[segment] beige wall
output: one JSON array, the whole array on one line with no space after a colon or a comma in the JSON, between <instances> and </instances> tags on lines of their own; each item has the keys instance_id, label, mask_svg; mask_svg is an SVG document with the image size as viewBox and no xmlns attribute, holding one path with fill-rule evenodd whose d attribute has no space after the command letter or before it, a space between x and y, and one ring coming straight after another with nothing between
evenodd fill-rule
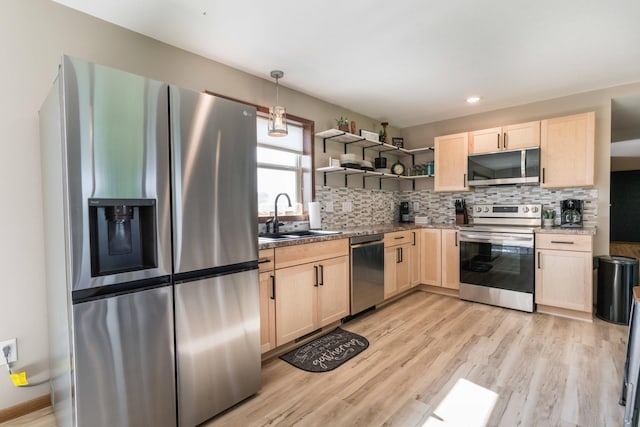
<instances>
[{"instance_id":1,"label":"beige wall","mask_svg":"<svg viewBox=\"0 0 640 427\"><path fill-rule=\"evenodd\" d=\"M0 197L2 201L0 211L0 269L2 276L0 283L0 341L14 337L18 338L19 361L17 369L26 369L34 383L47 378L46 290L44 284L43 240L38 123L37 113L49 89L62 54L68 54L197 90L205 89L266 106L273 102L274 90L273 82L255 77L103 22L46 0L0 0L0 55L3 59L0 75L4 90L0 102ZM407 146L413 141L429 141L436 135L595 109L598 116L597 180L602 204L599 208L602 223L599 244L608 238L608 150L610 113L609 98L640 91L640 85L602 91L408 129L404 133ZM316 130L334 127L334 118L344 115L357 122L359 128L374 130L379 129L378 121L345 110L283 87L279 97L290 113L316 121ZM0 379L0 410L48 393L47 385L24 389L13 388L5 374Z\"/></svg>"},{"instance_id":2,"label":"beige wall","mask_svg":"<svg viewBox=\"0 0 640 427\"><path fill-rule=\"evenodd\" d=\"M0 342L17 336L19 359L16 369L26 369L33 382L48 378L47 364L48 344L46 318L46 291L44 283L43 238L38 123L38 111L50 88L62 55L67 54L196 90L206 89L250 102L267 106L273 102L275 94L274 81L258 78L101 21L46 0L0 0L0 55L3 59L0 74L4 89L0 102L0 197L2 201L0 211L0 270L2 274L0 284ZM335 126L334 117L345 116L357 121L361 127L374 129L378 122L283 87L279 98L291 114L314 120L317 130ZM12 386L2 366L0 381L0 410L48 393L48 385L19 390Z\"/></svg>"},{"instance_id":3,"label":"beige wall","mask_svg":"<svg viewBox=\"0 0 640 427\"><path fill-rule=\"evenodd\" d=\"M608 254L609 233L610 157L611 98L640 92L640 83L600 90L499 110L402 129L406 147L415 148L426 141L431 141L436 136L525 122L535 120L590 111L596 111L596 126L595 181L598 192L598 214L597 231L594 250L597 255Z\"/></svg>"}]
</instances>

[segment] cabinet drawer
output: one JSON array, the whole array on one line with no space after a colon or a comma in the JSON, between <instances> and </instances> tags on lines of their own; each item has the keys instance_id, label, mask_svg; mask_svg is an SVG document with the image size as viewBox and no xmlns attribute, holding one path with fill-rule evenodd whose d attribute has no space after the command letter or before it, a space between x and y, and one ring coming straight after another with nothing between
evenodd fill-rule
<instances>
[{"instance_id":1,"label":"cabinet drawer","mask_svg":"<svg viewBox=\"0 0 640 427\"><path fill-rule=\"evenodd\" d=\"M273 270L274 268L274 249L263 249L259 251L259 256L258 260L259 266L259 271L260 273Z\"/></svg>"},{"instance_id":2,"label":"cabinet drawer","mask_svg":"<svg viewBox=\"0 0 640 427\"><path fill-rule=\"evenodd\" d=\"M395 246L409 243L413 245L414 233L420 230L409 230L407 231L402 231L387 233L384 236L384 246L387 247Z\"/></svg>"},{"instance_id":3,"label":"cabinet drawer","mask_svg":"<svg viewBox=\"0 0 640 427\"><path fill-rule=\"evenodd\" d=\"M348 239L340 239L329 241L303 244L284 247L279 248L275 248L275 260L276 268L281 268L308 263L340 256L349 255L349 246Z\"/></svg>"},{"instance_id":4,"label":"cabinet drawer","mask_svg":"<svg viewBox=\"0 0 640 427\"><path fill-rule=\"evenodd\" d=\"M588 252L592 252L592 236L590 235L553 234L536 234L535 240L536 248L539 249L547 249L564 250Z\"/></svg>"}]
</instances>

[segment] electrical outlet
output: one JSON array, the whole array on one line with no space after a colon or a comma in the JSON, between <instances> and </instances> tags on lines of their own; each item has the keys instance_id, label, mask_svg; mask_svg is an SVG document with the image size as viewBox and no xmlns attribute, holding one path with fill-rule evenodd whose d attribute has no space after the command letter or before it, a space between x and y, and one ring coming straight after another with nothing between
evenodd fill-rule
<instances>
[{"instance_id":1,"label":"electrical outlet","mask_svg":"<svg viewBox=\"0 0 640 427\"><path fill-rule=\"evenodd\" d=\"M343 202L342 205L342 212L351 212L352 210L352 203L350 202Z\"/></svg>"},{"instance_id":2,"label":"electrical outlet","mask_svg":"<svg viewBox=\"0 0 640 427\"><path fill-rule=\"evenodd\" d=\"M334 210L333 202L325 202L325 212L333 212Z\"/></svg>"},{"instance_id":3,"label":"electrical outlet","mask_svg":"<svg viewBox=\"0 0 640 427\"><path fill-rule=\"evenodd\" d=\"M0 342L0 366L6 365L4 354L4 348L8 346L10 348L8 358L9 363L16 362L17 360L17 341L15 338L9 340Z\"/></svg>"},{"instance_id":4,"label":"electrical outlet","mask_svg":"<svg viewBox=\"0 0 640 427\"><path fill-rule=\"evenodd\" d=\"M415 211L419 211L419 202L415 201L413 203L413 210Z\"/></svg>"}]
</instances>

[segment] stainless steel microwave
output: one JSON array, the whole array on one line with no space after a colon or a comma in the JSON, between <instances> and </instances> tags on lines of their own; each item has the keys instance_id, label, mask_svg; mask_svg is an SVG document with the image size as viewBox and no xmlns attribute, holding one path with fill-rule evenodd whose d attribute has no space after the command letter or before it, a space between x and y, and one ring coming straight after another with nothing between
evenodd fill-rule
<instances>
[{"instance_id":1,"label":"stainless steel microwave","mask_svg":"<svg viewBox=\"0 0 640 427\"><path fill-rule=\"evenodd\" d=\"M539 184L540 158L539 147L519 150L505 151L483 154L468 155L468 184L471 186L483 186L513 184Z\"/></svg>"}]
</instances>

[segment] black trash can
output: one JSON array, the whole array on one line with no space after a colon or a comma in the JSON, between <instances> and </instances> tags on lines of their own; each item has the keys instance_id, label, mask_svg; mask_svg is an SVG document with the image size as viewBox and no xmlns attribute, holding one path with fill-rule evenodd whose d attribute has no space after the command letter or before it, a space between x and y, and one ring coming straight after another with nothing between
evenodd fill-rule
<instances>
[{"instance_id":1,"label":"black trash can","mask_svg":"<svg viewBox=\"0 0 640 427\"><path fill-rule=\"evenodd\" d=\"M598 256L597 293L596 316L606 321L619 324L628 324L632 301L632 288L638 285L638 260L634 258L619 256Z\"/></svg>"}]
</instances>

